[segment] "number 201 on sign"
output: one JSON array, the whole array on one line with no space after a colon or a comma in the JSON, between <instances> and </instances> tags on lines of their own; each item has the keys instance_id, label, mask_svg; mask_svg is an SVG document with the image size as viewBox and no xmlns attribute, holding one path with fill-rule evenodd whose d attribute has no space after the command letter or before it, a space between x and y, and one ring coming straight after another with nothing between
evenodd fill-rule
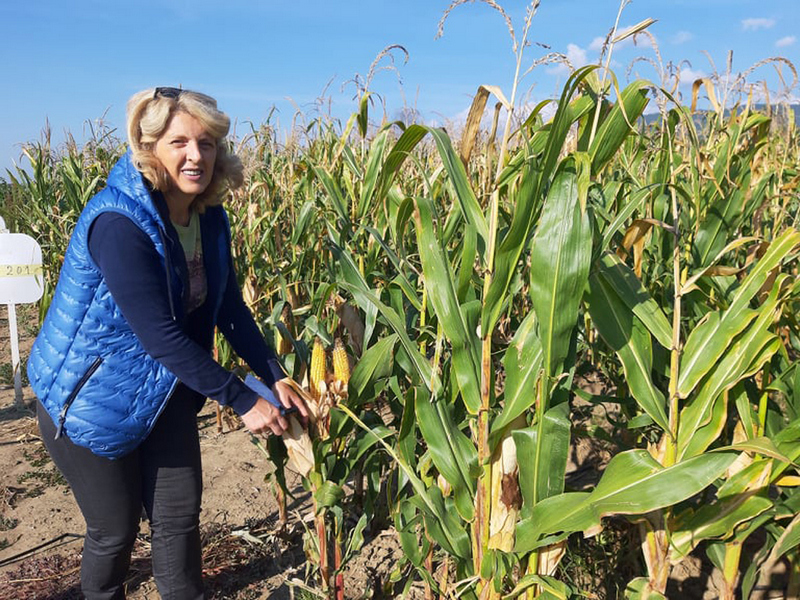
<instances>
[{"instance_id":1,"label":"number 201 on sign","mask_svg":"<svg viewBox=\"0 0 800 600\"><path fill-rule=\"evenodd\" d=\"M40 275L43 273L42 264L18 264L16 265L0 265L0 277L20 277Z\"/></svg>"}]
</instances>

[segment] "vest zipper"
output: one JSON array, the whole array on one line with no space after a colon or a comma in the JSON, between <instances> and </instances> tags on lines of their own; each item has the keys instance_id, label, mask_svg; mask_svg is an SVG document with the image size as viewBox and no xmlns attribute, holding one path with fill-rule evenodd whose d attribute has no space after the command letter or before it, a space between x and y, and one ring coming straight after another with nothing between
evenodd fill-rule
<instances>
[{"instance_id":1,"label":"vest zipper","mask_svg":"<svg viewBox=\"0 0 800 600\"><path fill-rule=\"evenodd\" d=\"M60 412L58 422L56 433L54 439L60 439L66 419L67 412L72 403L75 399L82 388L95 371L99 368L103 361L102 357L97 357L93 362L78 382L73 390L67 398Z\"/></svg>"}]
</instances>

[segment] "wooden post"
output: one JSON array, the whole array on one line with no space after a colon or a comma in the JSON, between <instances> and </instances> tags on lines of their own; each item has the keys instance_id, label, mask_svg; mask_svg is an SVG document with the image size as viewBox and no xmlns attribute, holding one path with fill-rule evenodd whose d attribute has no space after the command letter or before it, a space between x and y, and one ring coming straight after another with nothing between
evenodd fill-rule
<instances>
[{"instance_id":1,"label":"wooden post","mask_svg":"<svg viewBox=\"0 0 800 600\"><path fill-rule=\"evenodd\" d=\"M17 324L15 306L12 302L7 305L8 310L9 334L11 343L12 363L12 368L15 392L15 401L16 405L21 407L23 401L21 381L21 371Z\"/></svg>"}]
</instances>

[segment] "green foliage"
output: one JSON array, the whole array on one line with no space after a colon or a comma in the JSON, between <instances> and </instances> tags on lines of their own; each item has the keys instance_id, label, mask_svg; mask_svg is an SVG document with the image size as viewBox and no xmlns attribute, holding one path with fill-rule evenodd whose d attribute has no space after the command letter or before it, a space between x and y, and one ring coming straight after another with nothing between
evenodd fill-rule
<instances>
[{"instance_id":1,"label":"green foliage","mask_svg":"<svg viewBox=\"0 0 800 600\"><path fill-rule=\"evenodd\" d=\"M742 107L699 125L685 106L665 106L670 94L642 80L604 94L594 66L570 76L552 119L544 122L539 105L505 133L502 153L483 135L467 161L445 131L420 125L385 124L368 135L369 94L343 132L334 121L315 120L304 138L281 147L269 122L251 132L236 149L247 163L248 181L228 199L236 266L247 300L267 336L274 331L284 303L289 302L297 325L284 366L303 384L314 338L345 337L356 368L327 415L326 430L313 438L313 468L304 481L315 501L315 527L308 530L307 554L318 569L321 588L337 590L336 578L363 542L384 499L405 552L404 573L416 576L434 593L493 598L503 595L576 596L587 585L569 572L581 563L579 535L593 536L594 551L615 536L619 522L634 522L655 555L630 559L615 590L631 597L664 597L669 565L704 550L732 585L751 590L761 570L786 557L796 561L799 541L797 466L800 455L800 351L797 211L798 135L771 127L769 116ZM11 174L2 191L10 225L41 240L51 290L71 227L83 204L101 185L122 145L104 134L95 142L56 156L45 142L26 149L32 169ZM601 436L615 453L594 487L570 490L568 461L579 434ZM607 409L588 433L575 427L576 398L588 396ZM641 118L652 93L663 99L661 118L646 127ZM602 395L579 389L580 376L591 373L605 382ZM764 542L747 564L738 553L749 536ZM271 447L281 486L287 449ZM238 360L220 338L218 360L233 367ZM326 562L330 544L342 551L335 569ZM357 505L350 489L364 482ZM570 553L559 569L560 550Z\"/></svg>"}]
</instances>

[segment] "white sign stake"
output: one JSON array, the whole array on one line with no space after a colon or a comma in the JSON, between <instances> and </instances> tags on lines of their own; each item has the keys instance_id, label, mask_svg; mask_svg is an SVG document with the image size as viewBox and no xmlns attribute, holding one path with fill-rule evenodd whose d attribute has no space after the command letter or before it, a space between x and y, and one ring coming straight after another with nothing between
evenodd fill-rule
<instances>
[{"instance_id":1,"label":"white sign stake","mask_svg":"<svg viewBox=\"0 0 800 600\"><path fill-rule=\"evenodd\" d=\"M7 303L12 357L12 367L15 390L15 402L22 405L21 369L15 304L37 302L43 293L43 274L41 249L36 241L28 235L8 233L4 221L0 217L0 303Z\"/></svg>"},{"instance_id":2,"label":"white sign stake","mask_svg":"<svg viewBox=\"0 0 800 600\"><path fill-rule=\"evenodd\" d=\"M22 393L20 355L19 351L17 325L16 316L15 305L12 303L7 305L8 310L9 330L11 342L12 366L15 391L15 401L17 405L21 405L23 401Z\"/></svg>"}]
</instances>

